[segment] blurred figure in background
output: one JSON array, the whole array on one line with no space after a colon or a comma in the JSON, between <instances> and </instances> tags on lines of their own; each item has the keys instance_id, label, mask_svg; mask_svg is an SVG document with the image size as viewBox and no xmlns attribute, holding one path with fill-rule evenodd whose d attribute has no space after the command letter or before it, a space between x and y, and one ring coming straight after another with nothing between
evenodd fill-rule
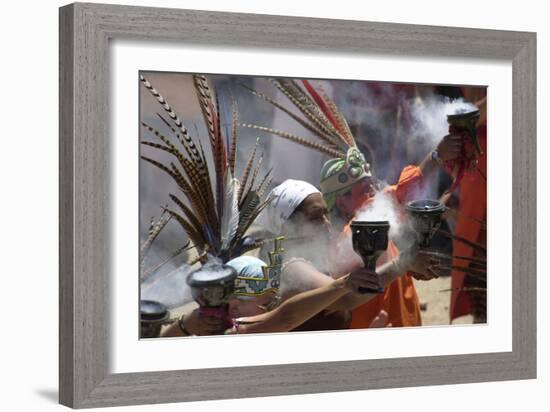
<instances>
[{"instance_id":1,"label":"blurred figure in background","mask_svg":"<svg viewBox=\"0 0 550 412\"><path fill-rule=\"evenodd\" d=\"M486 88L463 87L462 89L465 99L475 104L480 111L480 117L477 124L477 135L483 153L478 159L477 168L465 174L457 190L458 206L456 210L456 224L454 234L461 237L484 246L486 245L487 191L487 183L486 179L487 171L487 123ZM450 312L451 322L458 317L470 314L474 316L474 323L486 323L487 319L486 310L486 277L476 276L471 276L461 271L454 270L452 274ZM473 249L462 242L455 240L453 244L453 254L456 256L475 257L476 253ZM453 266L461 265L465 262L454 259Z\"/></svg>"}]
</instances>

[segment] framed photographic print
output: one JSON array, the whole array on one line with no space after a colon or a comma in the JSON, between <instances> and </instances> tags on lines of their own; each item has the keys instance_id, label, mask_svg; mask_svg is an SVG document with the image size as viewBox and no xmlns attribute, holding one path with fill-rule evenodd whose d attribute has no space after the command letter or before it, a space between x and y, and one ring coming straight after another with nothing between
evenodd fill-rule
<instances>
[{"instance_id":1,"label":"framed photographic print","mask_svg":"<svg viewBox=\"0 0 550 412\"><path fill-rule=\"evenodd\" d=\"M531 33L76 3L60 8L60 403L76 408L293 394L531 378L536 377L535 164L536 35Z\"/></svg>"}]
</instances>

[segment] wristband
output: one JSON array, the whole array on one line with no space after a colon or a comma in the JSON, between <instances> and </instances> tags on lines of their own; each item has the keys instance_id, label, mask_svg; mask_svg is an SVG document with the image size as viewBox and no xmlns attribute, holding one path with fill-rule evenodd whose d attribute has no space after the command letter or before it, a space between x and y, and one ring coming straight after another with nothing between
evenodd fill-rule
<instances>
[{"instance_id":1,"label":"wristband","mask_svg":"<svg viewBox=\"0 0 550 412\"><path fill-rule=\"evenodd\" d=\"M435 161L439 164L443 163L442 162L442 161L437 150L433 150L431 153L431 160Z\"/></svg>"},{"instance_id":2,"label":"wristband","mask_svg":"<svg viewBox=\"0 0 550 412\"><path fill-rule=\"evenodd\" d=\"M191 334L185 327L184 322L183 324L183 320L184 316L180 317L178 321L178 325L181 331L182 333L183 331L184 336L191 336Z\"/></svg>"}]
</instances>

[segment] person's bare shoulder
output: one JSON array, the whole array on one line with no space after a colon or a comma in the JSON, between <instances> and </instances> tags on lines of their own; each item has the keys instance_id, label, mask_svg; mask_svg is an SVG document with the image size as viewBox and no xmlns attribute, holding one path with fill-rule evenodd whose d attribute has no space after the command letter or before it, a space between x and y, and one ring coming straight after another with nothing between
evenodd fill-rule
<instances>
[{"instance_id":1,"label":"person's bare shoulder","mask_svg":"<svg viewBox=\"0 0 550 412\"><path fill-rule=\"evenodd\" d=\"M298 258L293 258L284 264L281 274L280 281L280 295L283 300L287 299L295 294L327 285L333 281L331 277L321 272L310 262L304 259Z\"/></svg>"}]
</instances>

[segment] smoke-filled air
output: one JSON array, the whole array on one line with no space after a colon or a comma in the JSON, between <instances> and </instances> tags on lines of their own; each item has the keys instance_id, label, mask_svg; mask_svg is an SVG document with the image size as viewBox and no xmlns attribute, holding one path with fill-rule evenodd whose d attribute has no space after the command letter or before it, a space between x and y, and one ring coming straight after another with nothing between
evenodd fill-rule
<instances>
[{"instance_id":1,"label":"smoke-filled air","mask_svg":"<svg viewBox=\"0 0 550 412\"><path fill-rule=\"evenodd\" d=\"M487 142L486 87L395 83L377 81L273 78L257 76L210 75L166 72L140 72L139 79L140 204L139 211L141 337L329 330L486 322L486 162ZM387 222L387 240L372 222Z\"/></svg>"}]
</instances>

